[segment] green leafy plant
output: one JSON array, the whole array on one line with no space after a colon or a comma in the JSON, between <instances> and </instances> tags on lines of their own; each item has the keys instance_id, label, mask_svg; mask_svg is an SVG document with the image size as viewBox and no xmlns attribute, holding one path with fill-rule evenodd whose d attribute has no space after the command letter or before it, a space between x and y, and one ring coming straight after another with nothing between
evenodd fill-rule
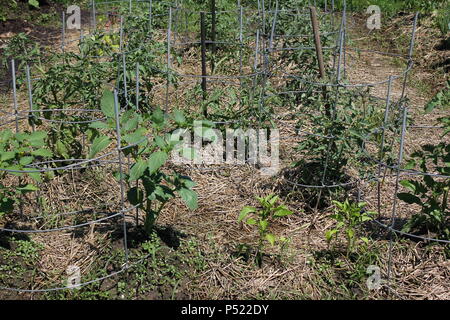
<instances>
[{"instance_id":1,"label":"green leafy plant","mask_svg":"<svg viewBox=\"0 0 450 320\"><path fill-rule=\"evenodd\" d=\"M164 130L170 130L173 122L179 126L186 126L186 120L183 114L177 111L166 117L162 110L156 109L150 114L141 115L132 110L127 110L120 117L123 146L132 146L123 150L126 156L130 156L134 163L127 174L123 172L123 176L117 178L125 180L129 188L127 195L128 201L144 211L145 215L144 229L149 233L153 230L154 225L163 208L178 194L184 202L190 210L196 209L198 200L196 192L191 189L196 185L191 179L176 172L166 173L161 169L167 161L170 154L179 142L172 139L172 135ZM114 115L114 98L112 93L106 89L101 102L101 108L107 119L106 123L97 122L90 126L98 129L107 128L115 128ZM103 147L107 145L106 138L99 138L98 143ZM150 128L143 127L144 122L151 124ZM147 138L150 133L153 139Z\"/></svg>"},{"instance_id":2,"label":"green leafy plant","mask_svg":"<svg viewBox=\"0 0 450 320\"><path fill-rule=\"evenodd\" d=\"M109 69L108 64L95 62L72 53L54 55L51 60L54 64L46 71L42 70L43 76L33 84L33 109L42 111L33 113L29 120L30 124L38 126L43 124L44 120L50 120L49 136L48 143L50 148L55 151L55 156L60 159L84 158L82 141L81 137L83 133L90 143L98 136L98 132L93 128L89 126L89 122L94 114L91 110L100 109L100 100L103 82L108 78ZM91 111L82 111L87 108Z\"/></svg>"},{"instance_id":3,"label":"green leafy plant","mask_svg":"<svg viewBox=\"0 0 450 320\"><path fill-rule=\"evenodd\" d=\"M45 247L42 243L30 240L23 240L19 237L10 236L2 239L2 242L6 240L9 245L5 247L0 245L0 255L2 258L2 262L0 265L0 286L11 286L17 283L18 279L25 279L32 281L33 277L38 273L36 266L41 256L42 252Z\"/></svg>"},{"instance_id":4,"label":"green leafy plant","mask_svg":"<svg viewBox=\"0 0 450 320\"><path fill-rule=\"evenodd\" d=\"M325 233L325 237L328 243L337 238L340 234L344 233L347 240L347 255L351 253L357 241L360 240L367 244L369 240L365 237L358 237L356 229L362 224L373 219L373 216L377 213L363 210L367 203L363 202L357 203L350 202L347 198L344 202L332 201L335 206L335 213L330 217L336 221L336 224L333 229L327 230Z\"/></svg>"},{"instance_id":5,"label":"green leafy plant","mask_svg":"<svg viewBox=\"0 0 450 320\"><path fill-rule=\"evenodd\" d=\"M282 0L277 2L280 10L290 10L291 14L280 14L277 18L277 35L285 35L286 39L279 43L275 42L275 46L284 48L273 59L273 64L281 69L286 69L289 74L301 75L301 79L297 76L287 77L280 89L286 94L280 95L284 106L288 106L292 111L292 117L298 119L297 128L301 130L302 138L297 147L300 157L293 162L291 170L286 170L286 178L302 185L313 186L335 186L331 188L305 188L299 196L310 211L326 207L329 203L329 198L342 198L342 186L351 186L351 180L358 179L350 168L357 164L356 170L363 174L365 170L358 160L364 156L361 150L365 135L378 126L382 121L383 115L377 102L370 98L370 92L360 89L354 89L314 85L310 83L330 83L336 80L335 68L325 67L325 76L319 77L318 66L317 58L314 50L291 50L300 47L314 47L313 37L296 37L290 35L303 34L313 34L309 14L297 14L308 5L307 1ZM336 40L332 35L333 26L329 16L318 14L321 32L321 39L323 47L333 46ZM333 61L332 50L323 50L324 61ZM270 1L265 5L274 5L275 1ZM324 6L322 1L317 7ZM340 82L346 82L343 77Z\"/></svg>"},{"instance_id":6,"label":"green leafy plant","mask_svg":"<svg viewBox=\"0 0 450 320\"><path fill-rule=\"evenodd\" d=\"M331 292L327 292L330 298L357 299L363 299L370 295L367 285L368 274L367 271L369 266L380 266L382 263L381 257L384 244L370 240L368 243L363 242L359 245L355 247L354 251L349 255L336 255L336 251L324 250L319 250L314 252L307 262L312 268L317 275L316 281L321 282L329 288Z\"/></svg>"},{"instance_id":7,"label":"green leafy plant","mask_svg":"<svg viewBox=\"0 0 450 320\"><path fill-rule=\"evenodd\" d=\"M37 0L28 0L28 4L33 7L38 8L39 8L39 1Z\"/></svg>"},{"instance_id":8,"label":"green leafy plant","mask_svg":"<svg viewBox=\"0 0 450 320\"><path fill-rule=\"evenodd\" d=\"M279 198L277 195L269 195L265 197L257 197L261 207L261 210L250 206L246 206L242 209L238 218L238 222L244 221L247 225L254 225L258 226L259 238L255 259L256 263L260 266L262 265L263 252L265 240L273 246L277 241L282 243L288 241L283 237L277 237L273 234L269 232L269 228L274 219L281 218L293 214L285 205L277 205ZM250 213L253 216L249 217Z\"/></svg>"},{"instance_id":9,"label":"green leafy plant","mask_svg":"<svg viewBox=\"0 0 450 320\"><path fill-rule=\"evenodd\" d=\"M436 20L438 26L441 32L444 36L448 34L450 31L450 3L446 2L448 3L445 4L438 10ZM448 38L447 41L450 41L450 38Z\"/></svg>"},{"instance_id":10,"label":"green leafy plant","mask_svg":"<svg viewBox=\"0 0 450 320\"><path fill-rule=\"evenodd\" d=\"M48 134L42 131L38 131L31 133L24 132L14 133L8 129L0 132L0 168L6 170L12 171L0 171L0 217L13 211L15 205L19 203L23 194L38 190L38 188L35 184L25 182L21 177L27 175L37 182L41 181L41 172L31 172L36 170L28 166L36 159L43 159L52 157L52 152L45 147L45 140ZM11 185L6 184L4 179L7 174L20 177L18 185Z\"/></svg>"},{"instance_id":11,"label":"green leafy plant","mask_svg":"<svg viewBox=\"0 0 450 320\"><path fill-rule=\"evenodd\" d=\"M444 109L449 107L450 105L450 80L448 80L446 84L446 87L444 88L435 95L425 106L425 112L429 113L430 112L434 110L436 108L442 108Z\"/></svg>"},{"instance_id":12,"label":"green leafy plant","mask_svg":"<svg viewBox=\"0 0 450 320\"><path fill-rule=\"evenodd\" d=\"M187 95L186 103L184 100L184 104L179 107L187 108L191 108L193 113L198 116L203 116L206 114L208 119L212 121L230 121L229 127L237 128L248 127L252 124L258 123L258 119L262 123L270 121L270 112L259 113L259 100L245 82L241 88L234 87L216 88L211 89L207 94L205 100L202 100L203 93L200 85L195 86ZM201 101L200 107L198 102Z\"/></svg>"},{"instance_id":13,"label":"green leafy plant","mask_svg":"<svg viewBox=\"0 0 450 320\"><path fill-rule=\"evenodd\" d=\"M15 61L15 69L23 71L26 64L30 65L36 63L41 64L42 53L38 44L30 39L25 33L18 33L9 40L4 48L1 60L1 64L6 68L10 69L11 60L14 59ZM20 78L19 77L18 82L24 79Z\"/></svg>"},{"instance_id":14,"label":"green leafy plant","mask_svg":"<svg viewBox=\"0 0 450 320\"><path fill-rule=\"evenodd\" d=\"M84 37L80 42L78 46L79 47L80 55L86 57L98 57L111 56L115 53L118 53L119 49L120 37L116 34L108 34L102 33L95 31L92 35Z\"/></svg>"},{"instance_id":15,"label":"green leafy plant","mask_svg":"<svg viewBox=\"0 0 450 320\"><path fill-rule=\"evenodd\" d=\"M366 167L365 161L359 161L364 155L361 148L364 142L364 137L381 123L383 117L382 108L367 98L366 92L341 92L335 99L328 96L328 100L309 96L308 92L302 95L305 100L305 108L299 118L297 125L300 130L307 132L297 146L300 155L299 160L293 162L291 166L293 170L287 172L289 180L297 180L301 184L313 186L324 185L344 185L356 178L349 168L354 168L358 170L360 175L364 174ZM312 208L322 208L327 206L329 196L338 197L342 191L341 187L323 189L313 188L307 190L302 194L306 205ZM311 134L309 128L315 128ZM311 170L318 174L310 174Z\"/></svg>"},{"instance_id":16,"label":"green leafy plant","mask_svg":"<svg viewBox=\"0 0 450 320\"><path fill-rule=\"evenodd\" d=\"M450 210L448 205L450 185L450 179L428 174L435 172L439 175L444 176L450 176L450 145L445 140L437 144L427 144L421 147L421 149L411 154L412 158L406 165L406 169L411 169L418 166L424 174L421 180L413 179L403 180L399 183L410 192L403 192L396 194L399 199L409 204L416 204L420 206L420 211L412 216L407 223L403 226L402 230L406 232L435 233L439 239L450 240ZM450 117L443 117L438 120L444 125L445 132L442 136L447 136L450 132Z\"/></svg>"},{"instance_id":17,"label":"green leafy plant","mask_svg":"<svg viewBox=\"0 0 450 320\"><path fill-rule=\"evenodd\" d=\"M89 106L88 109L95 109L100 107L99 103L102 92L102 84L107 80L112 80L110 73L110 65L104 62L100 63L94 59L86 59L81 55L68 52L53 55L50 60L51 65L49 69L45 70L41 70L42 75L39 79L33 86L33 94L34 104L42 109L56 109L73 108L77 106ZM50 112L43 113L44 117L56 116ZM63 113L61 117L68 116Z\"/></svg>"}]
</instances>

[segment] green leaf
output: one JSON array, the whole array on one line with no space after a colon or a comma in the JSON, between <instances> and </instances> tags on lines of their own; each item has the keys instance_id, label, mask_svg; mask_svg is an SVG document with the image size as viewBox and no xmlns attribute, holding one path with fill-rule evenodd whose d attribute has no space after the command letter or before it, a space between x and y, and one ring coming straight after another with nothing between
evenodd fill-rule
<instances>
[{"instance_id":1,"label":"green leaf","mask_svg":"<svg viewBox=\"0 0 450 320\"><path fill-rule=\"evenodd\" d=\"M1 161L7 161L12 159L15 158L16 153L12 151L8 151L10 152L3 152L1 155Z\"/></svg>"},{"instance_id":2,"label":"green leaf","mask_svg":"<svg viewBox=\"0 0 450 320\"><path fill-rule=\"evenodd\" d=\"M364 137L357 131L353 129L349 129L349 132L351 135L361 139L364 139Z\"/></svg>"},{"instance_id":3,"label":"green leaf","mask_svg":"<svg viewBox=\"0 0 450 320\"><path fill-rule=\"evenodd\" d=\"M19 165L25 166L33 162L34 158L35 157L29 156L24 156L26 157L22 157L19 162L21 164Z\"/></svg>"},{"instance_id":4,"label":"green leaf","mask_svg":"<svg viewBox=\"0 0 450 320\"><path fill-rule=\"evenodd\" d=\"M411 181L407 180L403 180L399 182L401 183L400 184L411 191L415 193L416 191L416 187Z\"/></svg>"},{"instance_id":5,"label":"green leaf","mask_svg":"<svg viewBox=\"0 0 450 320\"><path fill-rule=\"evenodd\" d=\"M364 216L361 217L361 221L364 222L373 220L373 218L369 216L364 215Z\"/></svg>"},{"instance_id":6,"label":"green leaf","mask_svg":"<svg viewBox=\"0 0 450 320\"><path fill-rule=\"evenodd\" d=\"M346 232L349 239L353 239L355 234L355 231L352 229L347 229Z\"/></svg>"},{"instance_id":7,"label":"green leaf","mask_svg":"<svg viewBox=\"0 0 450 320\"><path fill-rule=\"evenodd\" d=\"M151 118L153 122L157 124L161 124L164 123L164 112L159 108L156 108L152 114Z\"/></svg>"},{"instance_id":8,"label":"green leaf","mask_svg":"<svg viewBox=\"0 0 450 320\"><path fill-rule=\"evenodd\" d=\"M21 132L19 132L15 134L15 139L20 142L22 142L29 138L29 135L27 133Z\"/></svg>"},{"instance_id":9,"label":"green leaf","mask_svg":"<svg viewBox=\"0 0 450 320\"><path fill-rule=\"evenodd\" d=\"M136 144L141 142L142 141L146 141L146 135L145 137L146 129L144 128L139 128L134 132L123 136L123 140L129 144Z\"/></svg>"},{"instance_id":10,"label":"green leaf","mask_svg":"<svg viewBox=\"0 0 450 320\"><path fill-rule=\"evenodd\" d=\"M420 198L409 193L398 193L397 196L399 199L409 204L413 204L414 203L421 205L422 205Z\"/></svg>"},{"instance_id":11,"label":"green leaf","mask_svg":"<svg viewBox=\"0 0 450 320\"><path fill-rule=\"evenodd\" d=\"M186 120L186 118L183 113L182 111L178 110L174 110L173 114L173 118L175 122L179 125L181 125L185 124Z\"/></svg>"},{"instance_id":12,"label":"green leaf","mask_svg":"<svg viewBox=\"0 0 450 320\"><path fill-rule=\"evenodd\" d=\"M273 246L275 243L276 239L274 235L272 234L266 234L266 238L271 245Z\"/></svg>"},{"instance_id":13,"label":"green leaf","mask_svg":"<svg viewBox=\"0 0 450 320\"><path fill-rule=\"evenodd\" d=\"M38 0L28 0L29 5L30 5L36 8L39 8L39 4Z\"/></svg>"},{"instance_id":14,"label":"green leaf","mask_svg":"<svg viewBox=\"0 0 450 320\"><path fill-rule=\"evenodd\" d=\"M278 208L277 209L274 214L275 217L282 217L293 214L293 212L283 206L282 206Z\"/></svg>"},{"instance_id":15,"label":"green leaf","mask_svg":"<svg viewBox=\"0 0 450 320\"><path fill-rule=\"evenodd\" d=\"M155 144L160 148L163 149L167 146L167 144L163 138L159 136L156 136L154 139Z\"/></svg>"},{"instance_id":16,"label":"green leaf","mask_svg":"<svg viewBox=\"0 0 450 320\"><path fill-rule=\"evenodd\" d=\"M70 158L69 157L68 150L65 145L62 141L58 140L56 143L56 153L60 155L66 159Z\"/></svg>"},{"instance_id":17,"label":"green leaf","mask_svg":"<svg viewBox=\"0 0 450 320\"><path fill-rule=\"evenodd\" d=\"M41 182L42 181L40 172L27 172L26 174L30 176L31 178L37 182ZM35 170L37 169L28 168L24 168L21 170L26 171L30 171Z\"/></svg>"},{"instance_id":18,"label":"green leaf","mask_svg":"<svg viewBox=\"0 0 450 320\"><path fill-rule=\"evenodd\" d=\"M147 161L143 160L139 160L132 166L130 170L130 174L129 181L134 181L140 178L148 167Z\"/></svg>"},{"instance_id":19,"label":"green leaf","mask_svg":"<svg viewBox=\"0 0 450 320\"><path fill-rule=\"evenodd\" d=\"M7 170L12 170L10 171L15 170L13 171L25 170L18 165L11 165L4 168ZM20 176L24 175L20 172L10 172L8 173L16 176Z\"/></svg>"},{"instance_id":20,"label":"green leaf","mask_svg":"<svg viewBox=\"0 0 450 320\"><path fill-rule=\"evenodd\" d=\"M365 207L367 204L366 202L359 202L358 204L357 202L357 207L361 209Z\"/></svg>"},{"instance_id":21,"label":"green leaf","mask_svg":"<svg viewBox=\"0 0 450 320\"><path fill-rule=\"evenodd\" d=\"M25 193L26 193L39 190L40 189L36 186L32 184L27 184L26 186L17 188L20 192L24 194Z\"/></svg>"},{"instance_id":22,"label":"green leaf","mask_svg":"<svg viewBox=\"0 0 450 320\"><path fill-rule=\"evenodd\" d=\"M114 171L113 173L113 177L118 181L125 179L126 179L127 174L123 172L122 173L121 175L120 171Z\"/></svg>"},{"instance_id":23,"label":"green leaf","mask_svg":"<svg viewBox=\"0 0 450 320\"><path fill-rule=\"evenodd\" d=\"M144 196L144 195L143 191L136 187L132 187L132 188L128 190L127 194L127 198L129 202L133 205L137 205L142 203Z\"/></svg>"},{"instance_id":24,"label":"green leaf","mask_svg":"<svg viewBox=\"0 0 450 320\"><path fill-rule=\"evenodd\" d=\"M412 160L408 161L404 166L405 171L406 170L410 170L415 169L413 168L417 165L416 164L414 160Z\"/></svg>"},{"instance_id":25,"label":"green leaf","mask_svg":"<svg viewBox=\"0 0 450 320\"><path fill-rule=\"evenodd\" d=\"M178 192L181 197L189 209L194 210L198 208L198 197L196 192L192 190L184 188L181 188Z\"/></svg>"},{"instance_id":26,"label":"green leaf","mask_svg":"<svg viewBox=\"0 0 450 320\"><path fill-rule=\"evenodd\" d=\"M268 225L269 224L267 220L260 220L259 224L262 231L265 231L267 229Z\"/></svg>"},{"instance_id":27,"label":"green leaf","mask_svg":"<svg viewBox=\"0 0 450 320\"><path fill-rule=\"evenodd\" d=\"M8 129L4 130L0 133L0 142L3 143L7 141L14 135L12 131Z\"/></svg>"},{"instance_id":28,"label":"green leaf","mask_svg":"<svg viewBox=\"0 0 450 320\"><path fill-rule=\"evenodd\" d=\"M275 195L271 195L269 196L265 199L269 202L268 203L272 205L272 206L278 201L279 197Z\"/></svg>"},{"instance_id":29,"label":"green leaf","mask_svg":"<svg viewBox=\"0 0 450 320\"><path fill-rule=\"evenodd\" d=\"M190 177L184 176L180 176L180 180L185 187L191 189L189 188L193 188L196 184Z\"/></svg>"},{"instance_id":30,"label":"green leaf","mask_svg":"<svg viewBox=\"0 0 450 320\"><path fill-rule=\"evenodd\" d=\"M46 138L47 137L47 133L44 131L35 131L29 135L28 140L41 140Z\"/></svg>"},{"instance_id":31,"label":"green leaf","mask_svg":"<svg viewBox=\"0 0 450 320\"><path fill-rule=\"evenodd\" d=\"M31 152L32 155L37 156L46 157L50 157L52 156L52 152L49 150L42 148L35 150Z\"/></svg>"},{"instance_id":32,"label":"green leaf","mask_svg":"<svg viewBox=\"0 0 450 320\"><path fill-rule=\"evenodd\" d=\"M249 213L252 213L257 211L257 209L253 207L247 206L245 206L241 211L239 216L238 218L238 222L240 222L245 218L246 218Z\"/></svg>"},{"instance_id":33,"label":"green leaf","mask_svg":"<svg viewBox=\"0 0 450 320\"><path fill-rule=\"evenodd\" d=\"M168 187L164 185L159 185L155 187L154 193L158 201L165 202L175 196L174 192Z\"/></svg>"},{"instance_id":34,"label":"green leaf","mask_svg":"<svg viewBox=\"0 0 450 320\"><path fill-rule=\"evenodd\" d=\"M135 129L138 125L139 121L139 118L136 116L126 121L126 122L123 126L122 130L125 132Z\"/></svg>"},{"instance_id":35,"label":"green leaf","mask_svg":"<svg viewBox=\"0 0 450 320\"><path fill-rule=\"evenodd\" d=\"M105 116L110 118L114 118L115 117L114 104L114 93L108 90L105 90L101 99L101 109Z\"/></svg>"},{"instance_id":36,"label":"green leaf","mask_svg":"<svg viewBox=\"0 0 450 320\"><path fill-rule=\"evenodd\" d=\"M94 158L94 156L103 150L108 147L111 142L108 136L97 136L99 137L95 138L92 144L88 158L90 159Z\"/></svg>"},{"instance_id":37,"label":"green leaf","mask_svg":"<svg viewBox=\"0 0 450 320\"><path fill-rule=\"evenodd\" d=\"M331 229L333 230L329 230L325 232L326 241L329 243L332 239L333 235L337 233L339 231L336 229Z\"/></svg>"},{"instance_id":38,"label":"green leaf","mask_svg":"<svg viewBox=\"0 0 450 320\"><path fill-rule=\"evenodd\" d=\"M158 151L151 154L147 162L148 162L148 166L150 173L151 174L155 173L166 161L168 157L167 153L162 151Z\"/></svg>"},{"instance_id":39,"label":"green leaf","mask_svg":"<svg viewBox=\"0 0 450 320\"><path fill-rule=\"evenodd\" d=\"M425 112L425 113L429 113L432 112L437 105L436 101L434 101L434 98L433 100L428 102L425 106L424 108Z\"/></svg>"},{"instance_id":40,"label":"green leaf","mask_svg":"<svg viewBox=\"0 0 450 320\"><path fill-rule=\"evenodd\" d=\"M43 131L37 131L32 133L31 133L28 138L28 140L31 146L36 147L42 147L45 143L44 144L44 140L47 136L47 133Z\"/></svg>"},{"instance_id":41,"label":"green leaf","mask_svg":"<svg viewBox=\"0 0 450 320\"><path fill-rule=\"evenodd\" d=\"M254 225L258 222L253 218L248 218L250 219L247 219L246 223L250 225Z\"/></svg>"},{"instance_id":42,"label":"green leaf","mask_svg":"<svg viewBox=\"0 0 450 320\"><path fill-rule=\"evenodd\" d=\"M96 129L108 129L109 127L107 123L101 121L97 121L92 123L88 126L91 128Z\"/></svg>"},{"instance_id":43,"label":"green leaf","mask_svg":"<svg viewBox=\"0 0 450 320\"><path fill-rule=\"evenodd\" d=\"M369 239L366 237L362 237L360 238L364 243L369 244Z\"/></svg>"}]
</instances>

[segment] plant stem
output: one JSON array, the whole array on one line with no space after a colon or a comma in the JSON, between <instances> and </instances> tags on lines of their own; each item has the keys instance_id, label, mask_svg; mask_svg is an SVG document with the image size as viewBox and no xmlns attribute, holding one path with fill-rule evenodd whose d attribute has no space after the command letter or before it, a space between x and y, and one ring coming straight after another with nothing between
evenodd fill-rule
<instances>
[{"instance_id":1,"label":"plant stem","mask_svg":"<svg viewBox=\"0 0 450 320\"><path fill-rule=\"evenodd\" d=\"M442 213L445 213L445 211L447 207L448 198L449 190L447 189L444 193L443 198L442 209Z\"/></svg>"}]
</instances>

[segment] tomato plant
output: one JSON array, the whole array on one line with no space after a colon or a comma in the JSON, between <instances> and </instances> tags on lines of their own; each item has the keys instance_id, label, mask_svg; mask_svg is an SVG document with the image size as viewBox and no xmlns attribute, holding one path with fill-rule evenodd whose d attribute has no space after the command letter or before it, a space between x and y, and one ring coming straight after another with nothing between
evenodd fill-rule
<instances>
[{"instance_id":1,"label":"tomato plant","mask_svg":"<svg viewBox=\"0 0 450 320\"><path fill-rule=\"evenodd\" d=\"M445 141L435 144L427 144L422 146L420 150L415 152L411 155L412 159L407 163L406 168L409 169L419 166L423 173L422 179L406 179L399 182L405 188L410 192L402 192L397 194L399 199L409 204L417 204L420 208L420 212L414 214L403 227L402 230L406 232L427 233L431 232L436 234L439 239L450 240L450 212L448 202L449 200L450 178L450 145ZM445 128L444 137L450 133L450 117L444 117L439 119ZM438 177L440 175L448 178Z\"/></svg>"},{"instance_id":2,"label":"tomato plant","mask_svg":"<svg viewBox=\"0 0 450 320\"><path fill-rule=\"evenodd\" d=\"M32 183L28 183L23 179L19 178L19 185L6 184L4 180L7 174L20 177L29 176L36 182L41 182L41 173L34 168L29 166L36 160L48 159L52 156L52 152L45 146L45 140L47 137L47 133L43 131L36 131L31 133L23 132L13 133L10 129L0 131L0 168L2 169L0 172L0 217L13 211L15 205L21 201L21 195L30 192L38 190L38 187Z\"/></svg>"}]
</instances>

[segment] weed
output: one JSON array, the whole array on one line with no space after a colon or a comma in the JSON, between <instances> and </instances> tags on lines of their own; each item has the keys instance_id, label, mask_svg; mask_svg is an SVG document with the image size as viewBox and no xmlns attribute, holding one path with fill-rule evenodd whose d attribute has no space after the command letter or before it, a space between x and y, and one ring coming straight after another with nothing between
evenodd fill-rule
<instances>
[{"instance_id":1,"label":"weed","mask_svg":"<svg viewBox=\"0 0 450 320\"><path fill-rule=\"evenodd\" d=\"M425 112L428 113L432 112L435 108L448 109L450 105L450 80L448 80L446 84L446 87L444 88L435 95L425 106Z\"/></svg>"},{"instance_id":2,"label":"weed","mask_svg":"<svg viewBox=\"0 0 450 320\"><path fill-rule=\"evenodd\" d=\"M33 279L37 272L36 265L40 258L41 252L45 246L41 244L33 241L20 239L12 237L9 243L10 248L4 248L0 246L0 254L1 252L0 261L1 261L0 268L0 286L13 287L19 288L29 285L29 281Z\"/></svg>"}]
</instances>

